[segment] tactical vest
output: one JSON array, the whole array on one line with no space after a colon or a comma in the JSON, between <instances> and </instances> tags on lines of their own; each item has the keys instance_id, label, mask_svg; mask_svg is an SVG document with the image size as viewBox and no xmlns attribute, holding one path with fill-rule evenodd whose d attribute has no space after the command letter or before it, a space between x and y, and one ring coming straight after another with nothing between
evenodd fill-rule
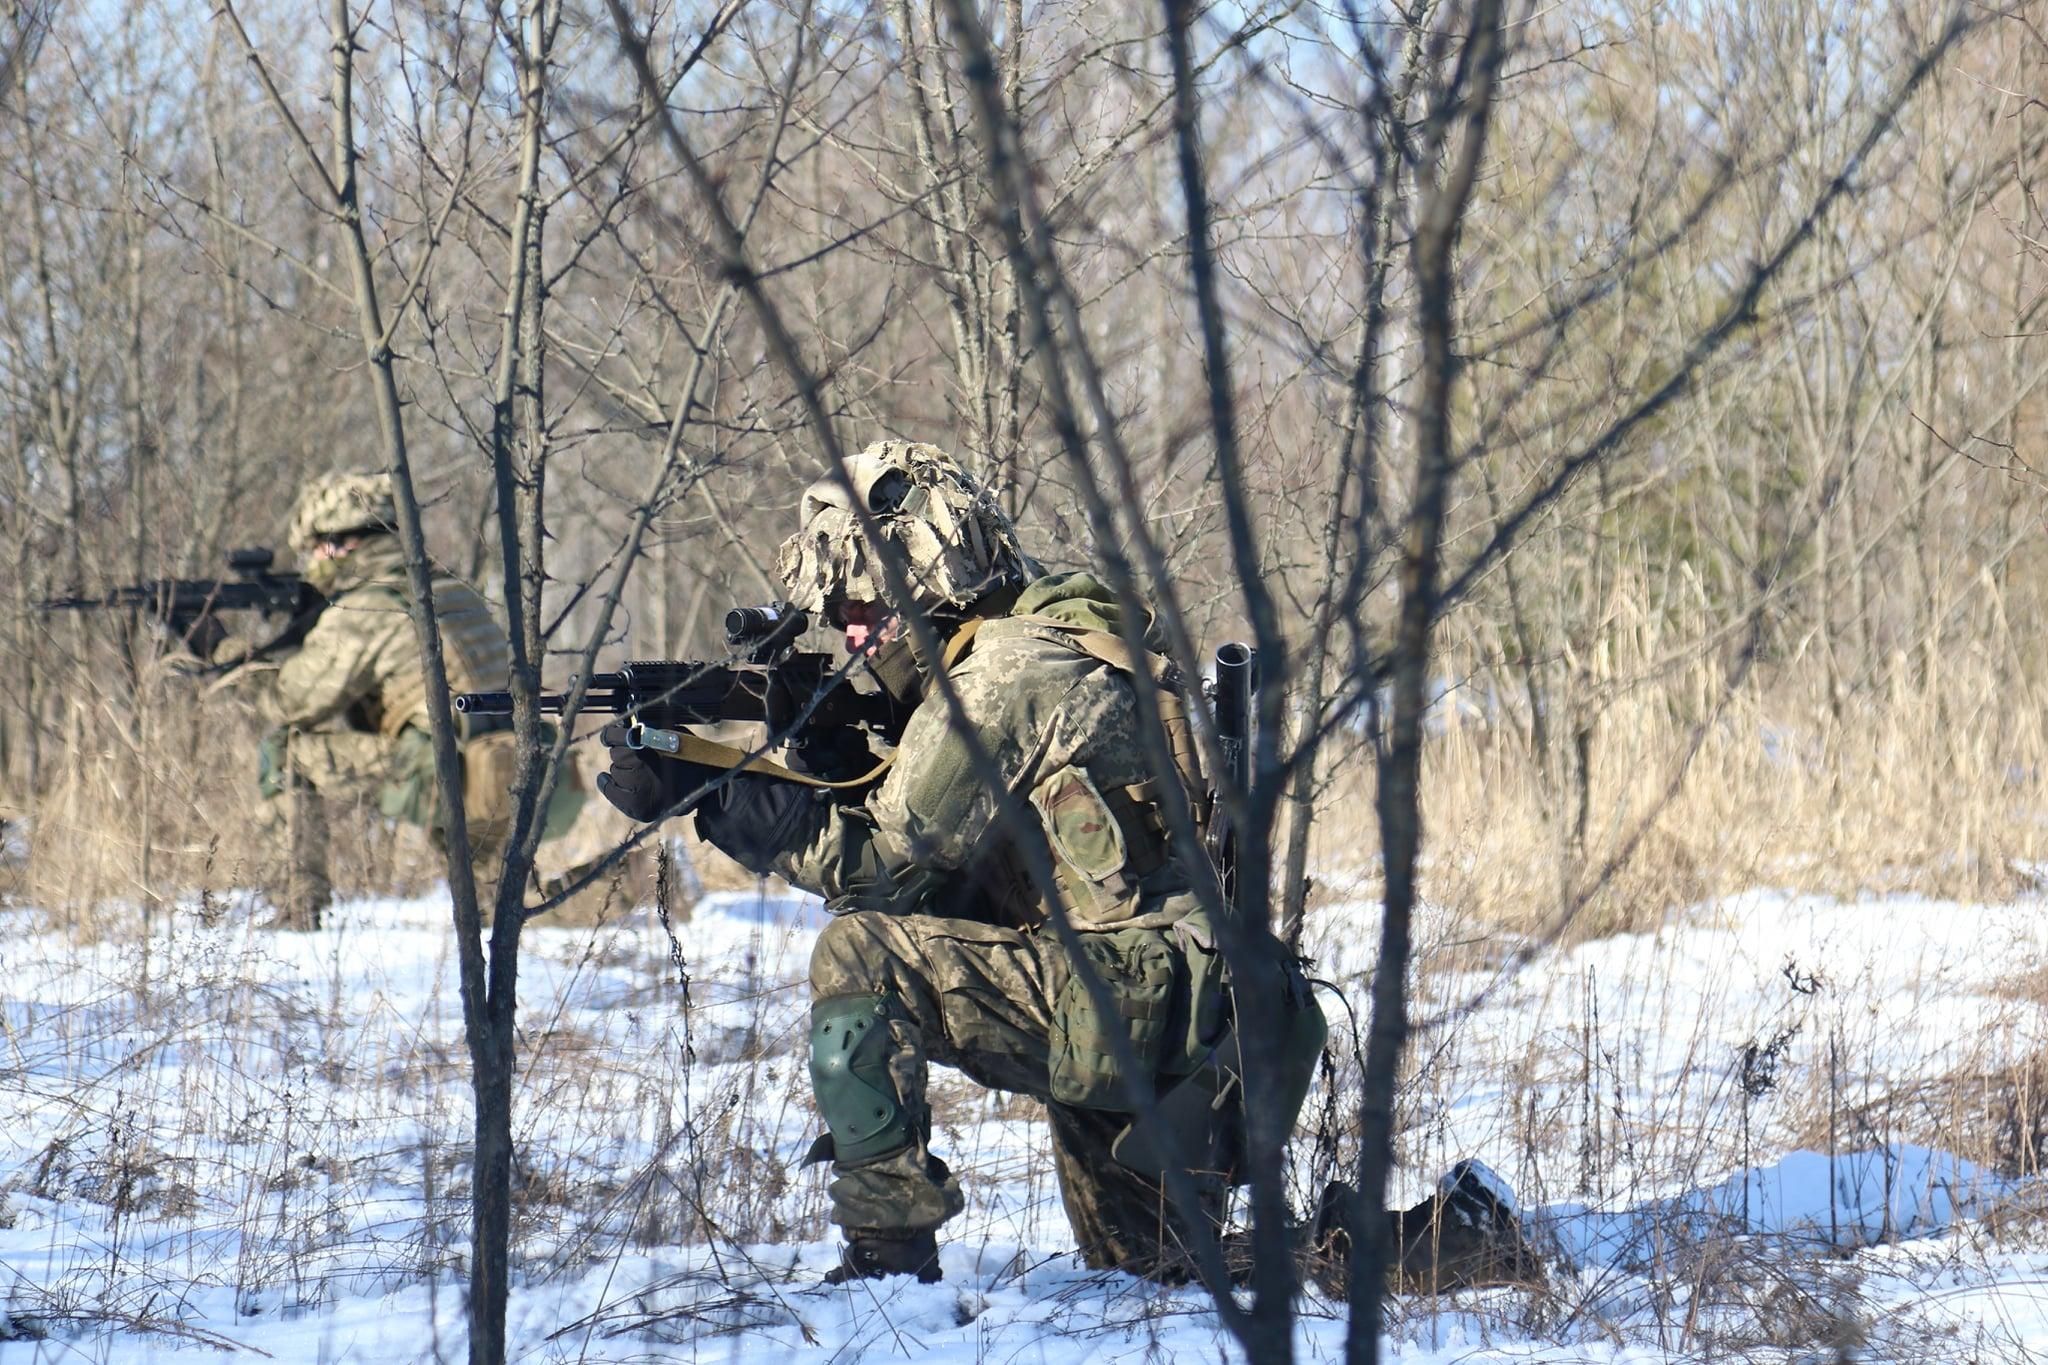
<instances>
[{"instance_id":1,"label":"tactical vest","mask_svg":"<svg viewBox=\"0 0 2048 1365\"><path fill-rule=\"evenodd\" d=\"M451 693L501 689L512 667L509 639L481 595L463 581L437 568L432 579L435 618L440 632L444 668ZM425 694L425 677L416 652L407 652L408 662L382 681L376 709L377 729L387 737L395 737L410 724L426 731L429 725ZM409 610L409 585L382 578L355 591L382 593L400 610Z\"/></svg>"},{"instance_id":2,"label":"tactical vest","mask_svg":"<svg viewBox=\"0 0 2048 1365\"><path fill-rule=\"evenodd\" d=\"M1105 928L1136 916L1141 882L1172 858L1172 834L1159 775L1135 784L1103 788L1082 768L1068 766L1044 776L1028 795L1039 816L1054 856L1054 879L1078 925ZM1174 772L1163 780L1179 783L1199 835L1205 837L1212 809L1177 667L1164 654L1134 653L1120 635L1042 615L1024 613L1007 619L1055 631L1076 649L1134 681L1141 676L1151 681Z\"/></svg>"}]
</instances>

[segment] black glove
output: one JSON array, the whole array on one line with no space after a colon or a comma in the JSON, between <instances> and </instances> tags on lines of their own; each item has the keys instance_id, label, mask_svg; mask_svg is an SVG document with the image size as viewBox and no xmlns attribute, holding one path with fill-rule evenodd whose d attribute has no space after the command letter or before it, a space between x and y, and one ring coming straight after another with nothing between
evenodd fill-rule
<instances>
[{"instance_id":1,"label":"black glove","mask_svg":"<svg viewBox=\"0 0 2048 1365\"><path fill-rule=\"evenodd\" d=\"M848 781L866 776L876 768L878 761L860 730L851 726L834 728L806 736L801 744L794 744L785 750L785 762L794 770L829 781Z\"/></svg>"},{"instance_id":2,"label":"black glove","mask_svg":"<svg viewBox=\"0 0 2048 1365\"><path fill-rule=\"evenodd\" d=\"M806 816L819 806L823 792L803 785L758 774L737 773L719 792L697 808L697 828L699 835L758 876L770 871L774 858L798 842Z\"/></svg>"},{"instance_id":3,"label":"black glove","mask_svg":"<svg viewBox=\"0 0 2048 1365\"><path fill-rule=\"evenodd\" d=\"M716 769L688 761L671 759L627 746L627 725L617 721L602 729L599 738L607 747L609 767L595 779L598 791L620 811L636 821L651 822L679 812L680 803L720 774Z\"/></svg>"}]
</instances>

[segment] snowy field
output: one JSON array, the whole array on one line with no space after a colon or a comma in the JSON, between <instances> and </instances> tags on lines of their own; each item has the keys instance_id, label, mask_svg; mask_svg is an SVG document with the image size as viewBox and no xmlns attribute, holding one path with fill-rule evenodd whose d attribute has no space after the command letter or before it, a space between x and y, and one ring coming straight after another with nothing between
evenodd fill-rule
<instances>
[{"instance_id":1,"label":"snowy field","mask_svg":"<svg viewBox=\"0 0 2048 1365\"><path fill-rule=\"evenodd\" d=\"M1392 1337L1401 1360L1579 1362L1669 1359L2025 1361L2048 1353L2048 1203L2022 1175L2047 1142L2030 1059L2048 1049L2048 918L2039 902L1977 907L1898 898L1850 904L1758 893L1693 907L1662 930L1517 959L1513 945L1442 913L1427 922L1417 1073L1406 1094L1405 1199L1458 1156L1480 1155L1514 1184L1553 1266L1549 1286L1400 1301ZM346 904L317 935L250 931L251 906L232 898L182 906L150 939L77 944L24 908L0 913L0 1363L214 1359L404 1362L460 1359L469 1098L444 899ZM512 1337L521 1361L1215 1360L1231 1354L1200 1290L1169 1291L1073 1263L1035 1107L939 1073L936 1146L964 1176L970 1211L947 1230L942 1284L817 1285L834 1256L820 1174L794 1164L814 1133L802 1052L803 966L820 912L800 901L728 893L705 900L678 930L688 989L650 912L598 929L534 927L526 939ZM1353 1036L1340 994L1362 1009L1374 906L1363 901L1323 908L1313 930L1343 1089ZM1343 1096L1316 1093L1296 1149L1297 1203L1350 1156ZM1343 1310L1310 1294L1302 1301L1301 1358L1342 1357Z\"/></svg>"}]
</instances>

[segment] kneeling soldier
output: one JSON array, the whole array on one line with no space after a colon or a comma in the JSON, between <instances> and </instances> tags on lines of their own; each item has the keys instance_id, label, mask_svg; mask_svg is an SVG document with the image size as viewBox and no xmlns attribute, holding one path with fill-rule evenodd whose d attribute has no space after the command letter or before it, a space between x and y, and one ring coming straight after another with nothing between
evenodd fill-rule
<instances>
[{"instance_id":1,"label":"kneeling soldier","mask_svg":"<svg viewBox=\"0 0 2048 1365\"><path fill-rule=\"evenodd\" d=\"M726 775L697 810L698 832L747 867L820 894L835 914L811 956L811 1075L826 1134L814 1152L833 1161L832 1216L848 1240L832 1281L897 1274L938 1279L936 1229L964 1207L959 1184L931 1143L926 1067L936 1060L988 1085L1047 1103L1063 1203L1088 1264L1176 1280L1190 1273L1189 1218L1218 1219L1225 1176L1201 1181L1201 1209L1176 1209L1144 1161L1122 1161L1133 1084L1164 1094L1209 1065L1230 1024L1226 966L1193 889L1195 875L1172 851L1160 802L1163 783L1195 781L1184 722L1177 732L1191 772L1155 772L1145 753L1133 667L1173 686L1163 657L1133 658L1118 634L1123 615L1116 598L1088 574L1043 575L990 494L937 447L892 441L871 446L852 462L853 483L904 564L920 609L945 641L941 659L924 659L901 632L876 559L837 483L816 484L804 497L801 530L782 547L780 568L792 604L843 628L847 645L912 712L886 775L865 789L815 789L746 773ZM975 762L967 731L1040 825L1054 855L1058 895L1088 963L1115 1001L1115 1017L1098 1012ZM659 819L704 786L709 770L631 750L618 728L600 791L634 819ZM1294 962L1275 959L1235 986L1288 992L1298 1024L1284 1085L1292 1124L1322 1041L1322 1020ZM942 669L960 703L964 733L931 685ZM1122 1033L1142 1074L1130 1078L1108 1038Z\"/></svg>"}]
</instances>

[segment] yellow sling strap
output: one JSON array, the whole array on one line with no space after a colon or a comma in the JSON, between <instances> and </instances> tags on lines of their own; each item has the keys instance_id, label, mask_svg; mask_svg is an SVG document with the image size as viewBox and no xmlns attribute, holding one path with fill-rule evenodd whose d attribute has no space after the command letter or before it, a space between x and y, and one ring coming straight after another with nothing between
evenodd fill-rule
<instances>
[{"instance_id":1,"label":"yellow sling strap","mask_svg":"<svg viewBox=\"0 0 2048 1365\"><path fill-rule=\"evenodd\" d=\"M738 769L744 772L823 789L851 789L866 786L878 780L894 762L894 753L880 760L871 771L855 779L834 781L803 773L762 757L750 757L746 749L706 739L687 731L642 731L643 735L660 735L660 740L638 746L671 758L720 769ZM676 748L666 747L671 736Z\"/></svg>"}]
</instances>

